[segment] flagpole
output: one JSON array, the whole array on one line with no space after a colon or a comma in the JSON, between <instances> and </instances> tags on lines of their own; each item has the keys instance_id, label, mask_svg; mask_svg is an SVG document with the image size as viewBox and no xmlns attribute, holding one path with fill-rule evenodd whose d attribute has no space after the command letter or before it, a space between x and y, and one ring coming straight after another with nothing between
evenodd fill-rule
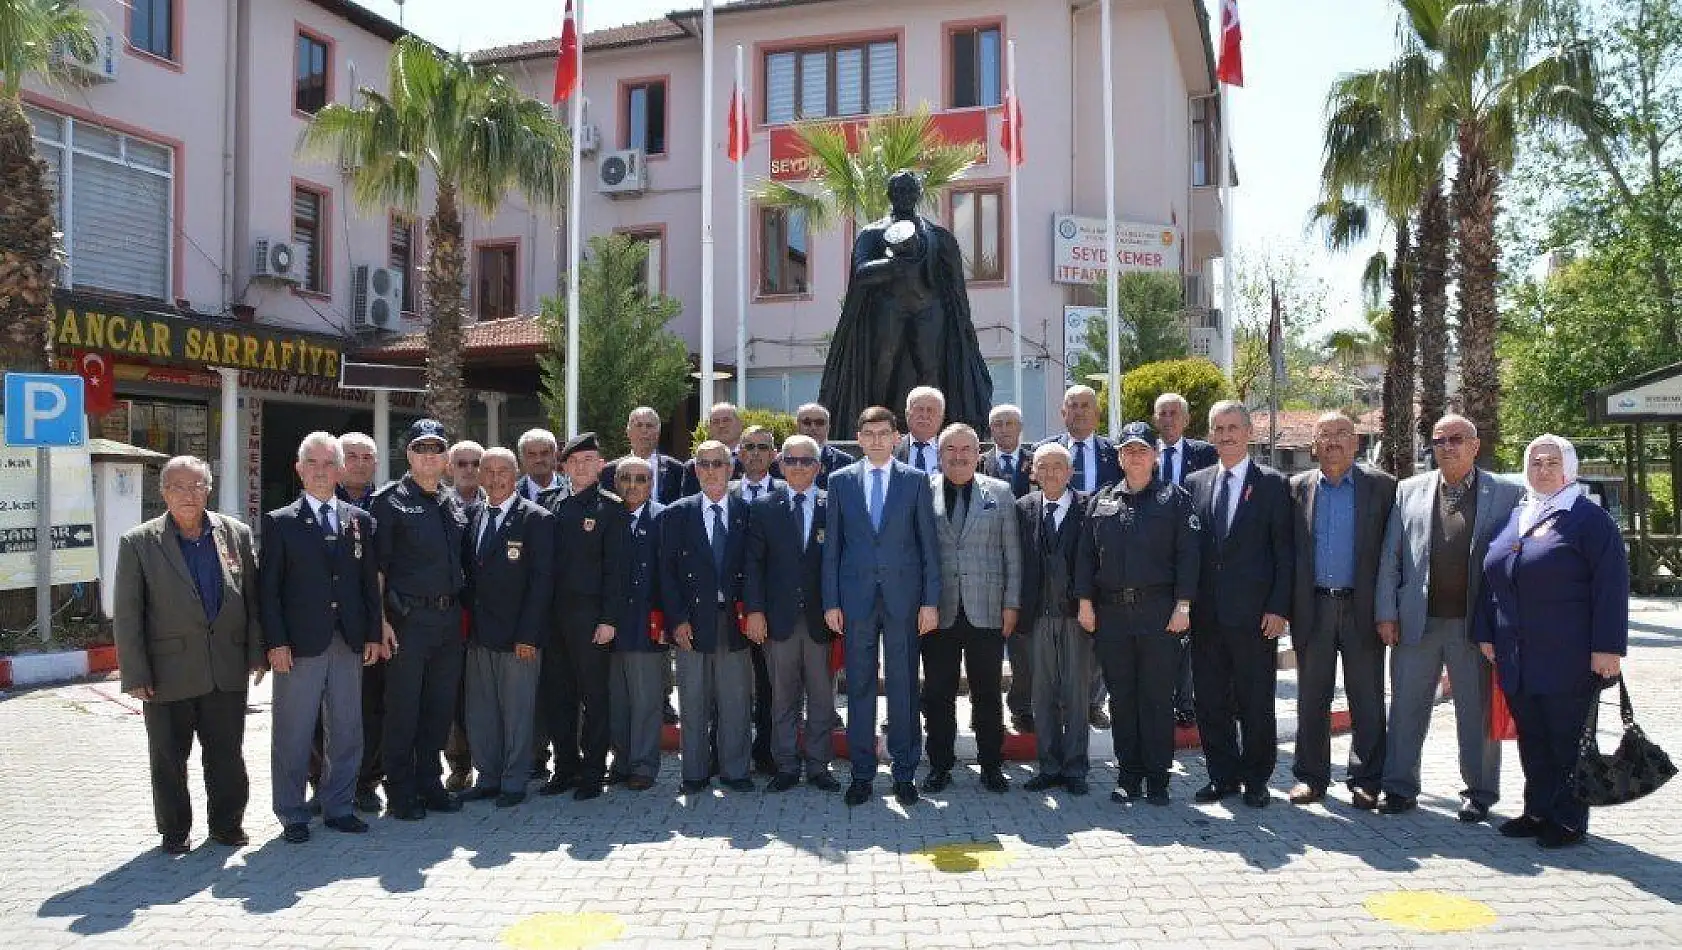
<instances>
[{"instance_id":1,"label":"flagpole","mask_svg":"<svg viewBox=\"0 0 1682 950\"><path fill-rule=\"evenodd\" d=\"M1025 149L1019 138L1018 114L1021 107L1016 66L1016 43L1013 38L1008 44L1007 67L1008 71L1009 105L1003 120L1009 124L1012 145L1011 154L1006 156L1009 172L1010 205L1009 210L1009 276L1012 297L1013 383L1014 399L1018 406L1025 405L1022 332L1021 293L1022 276L1019 267L1019 199L1017 155Z\"/></svg>"},{"instance_id":2,"label":"flagpole","mask_svg":"<svg viewBox=\"0 0 1682 950\"><path fill-rule=\"evenodd\" d=\"M715 134L713 100L714 39L713 27L714 11L713 0L704 0L702 35L702 108L703 148L701 156L701 317L699 414L705 418L715 397L714 330L713 141Z\"/></svg>"},{"instance_id":3,"label":"flagpole","mask_svg":"<svg viewBox=\"0 0 1682 950\"><path fill-rule=\"evenodd\" d=\"M1115 134L1114 121L1112 0L1101 0L1101 40L1103 104L1106 243L1107 362L1109 434L1115 438L1121 426L1121 389L1119 333L1118 262L1116 251L1117 228L1115 206Z\"/></svg>"},{"instance_id":4,"label":"flagpole","mask_svg":"<svg viewBox=\"0 0 1682 950\"><path fill-rule=\"evenodd\" d=\"M1219 81L1219 125L1220 139L1218 172L1220 184L1222 228L1223 288L1222 340L1221 349L1223 368L1230 373L1233 368L1236 321L1235 304L1236 280L1234 264L1236 256L1232 193L1232 167L1229 106L1229 84Z\"/></svg>"},{"instance_id":5,"label":"flagpole","mask_svg":"<svg viewBox=\"0 0 1682 950\"><path fill-rule=\"evenodd\" d=\"M566 373L565 378L567 415L566 424L569 439L580 433L579 387L580 373L580 324L581 316L579 294L581 259L581 227L583 100L582 48L583 44L582 18L583 0L574 0L574 31L579 40L576 54L577 80L571 99L571 171L569 187L568 238Z\"/></svg>"},{"instance_id":6,"label":"flagpole","mask_svg":"<svg viewBox=\"0 0 1682 950\"><path fill-rule=\"evenodd\" d=\"M747 399L747 257L750 244L746 237L747 220L745 200L745 169L747 146L745 132L747 125L746 109L748 100L745 82L743 45L737 44L735 48L735 81L732 112L735 117L732 133L744 135L741 145L742 154L735 159L736 210L736 234L737 322L736 335L737 367L736 402L739 408L746 408Z\"/></svg>"}]
</instances>

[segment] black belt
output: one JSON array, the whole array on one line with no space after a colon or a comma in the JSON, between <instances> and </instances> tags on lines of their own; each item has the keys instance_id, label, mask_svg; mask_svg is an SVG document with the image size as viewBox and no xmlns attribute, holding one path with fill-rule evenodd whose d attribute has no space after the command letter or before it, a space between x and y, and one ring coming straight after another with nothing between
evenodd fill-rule
<instances>
[{"instance_id":1,"label":"black belt","mask_svg":"<svg viewBox=\"0 0 1682 950\"><path fill-rule=\"evenodd\" d=\"M401 605L411 609L424 607L440 610L447 610L457 606L458 598L453 595L444 595L420 597L394 592L393 595Z\"/></svg>"},{"instance_id":2,"label":"black belt","mask_svg":"<svg viewBox=\"0 0 1682 950\"><path fill-rule=\"evenodd\" d=\"M1316 586L1315 591L1317 596L1340 600L1354 599L1355 594L1355 589L1346 587L1338 588L1324 587Z\"/></svg>"},{"instance_id":3,"label":"black belt","mask_svg":"<svg viewBox=\"0 0 1682 950\"><path fill-rule=\"evenodd\" d=\"M1127 588L1111 591L1099 591L1096 598L1098 604L1107 606L1126 605L1134 605L1154 595L1169 594L1173 591L1173 585L1164 584L1133 588Z\"/></svg>"}]
</instances>

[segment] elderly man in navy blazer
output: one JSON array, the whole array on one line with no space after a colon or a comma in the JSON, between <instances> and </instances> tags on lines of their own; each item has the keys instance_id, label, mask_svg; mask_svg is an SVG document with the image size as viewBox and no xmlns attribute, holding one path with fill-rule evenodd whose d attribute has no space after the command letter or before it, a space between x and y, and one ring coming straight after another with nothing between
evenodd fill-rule
<instances>
[{"instance_id":1,"label":"elderly man in navy blazer","mask_svg":"<svg viewBox=\"0 0 1682 950\"><path fill-rule=\"evenodd\" d=\"M768 788L775 793L793 789L804 775L808 783L827 792L840 788L830 773L835 723L834 684L828 665L833 633L824 625L822 606L822 552L826 537L827 493L815 485L820 463L818 442L799 434L786 439L779 459L787 482L753 504L749 522L745 584L746 636L765 647L771 682L771 750L776 773ZM802 708L807 712L804 749L796 746Z\"/></svg>"},{"instance_id":2,"label":"elderly man in navy blazer","mask_svg":"<svg viewBox=\"0 0 1682 950\"><path fill-rule=\"evenodd\" d=\"M685 477L684 466L680 460L659 452L658 447L662 423L658 412L651 407L641 406L630 411L626 427L626 433L630 449L626 456L641 459L648 465L651 477L650 499L663 506L668 505L682 497ZM616 490L616 472L621 460L616 460L604 465L599 478L600 483L611 491Z\"/></svg>"},{"instance_id":3,"label":"elderly man in navy blazer","mask_svg":"<svg viewBox=\"0 0 1682 950\"><path fill-rule=\"evenodd\" d=\"M381 609L377 568L371 542L375 525L368 513L337 498L334 492L345 461L341 444L332 433L310 432L300 443L295 469L303 484L303 495L294 503L264 514L262 522L263 554L259 575L259 599L267 660L274 672L271 759L274 810L288 843L308 841L310 813L305 797L313 733L323 721L325 759L318 798L327 827L346 832L366 832L368 825L353 813L355 786L362 758L361 669L380 655Z\"/></svg>"},{"instance_id":4,"label":"elderly man in navy blazer","mask_svg":"<svg viewBox=\"0 0 1682 950\"><path fill-rule=\"evenodd\" d=\"M622 557L624 576L620 589L620 606L610 662L610 734L614 760L609 773L609 784L622 784L633 792L652 788L660 768L660 746L669 651L665 630L651 626L651 613L658 609L660 532L665 507L652 499L653 467L645 458L629 455L615 462L613 489L627 512Z\"/></svg>"},{"instance_id":5,"label":"elderly man in navy blazer","mask_svg":"<svg viewBox=\"0 0 1682 950\"><path fill-rule=\"evenodd\" d=\"M696 794L708 787L713 768L713 747L716 742L717 773L726 789L750 793L755 787L750 775L753 672L746 639L737 624L737 605L741 598L749 512L747 502L728 491L733 456L723 443L709 439L697 446L692 466L701 490L678 501L664 512L660 537L660 591L668 634L678 650L677 657L683 794Z\"/></svg>"},{"instance_id":6,"label":"elderly man in navy blazer","mask_svg":"<svg viewBox=\"0 0 1682 950\"><path fill-rule=\"evenodd\" d=\"M889 727L887 739L896 799L908 807L920 797L913 780L920 757L918 693L919 639L938 628L941 586L939 542L928 476L891 458L897 434L891 410L871 406L860 414L856 435L867 457L831 476L828 516L823 568L823 597L826 627L845 638L848 697L848 743L853 779L844 799L850 807L869 800L878 763L875 753L878 654L885 671Z\"/></svg>"},{"instance_id":7,"label":"elderly man in navy blazer","mask_svg":"<svg viewBox=\"0 0 1682 950\"><path fill-rule=\"evenodd\" d=\"M819 447L820 466L816 482L819 489L827 489L828 476L857 460L852 455L828 443L831 424L829 409L815 402L801 405L796 412L798 433L814 440Z\"/></svg>"},{"instance_id":8,"label":"elderly man in navy blazer","mask_svg":"<svg viewBox=\"0 0 1682 950\"><path fill-rule=\"evenodd\" d=\"M497 446L482 454L480 476L487 497L473 512L464 541L468 548L463 555L467 585L464 600L470 617L465 679L465 718L476 783L464 797L469 800L493 798L498 807L512 807L524 801L531 768L537 689L541 672L540 651L547 640L556 531L550 511L517 493L518 464L513 452Z\"/></svg>"}]
</instances>

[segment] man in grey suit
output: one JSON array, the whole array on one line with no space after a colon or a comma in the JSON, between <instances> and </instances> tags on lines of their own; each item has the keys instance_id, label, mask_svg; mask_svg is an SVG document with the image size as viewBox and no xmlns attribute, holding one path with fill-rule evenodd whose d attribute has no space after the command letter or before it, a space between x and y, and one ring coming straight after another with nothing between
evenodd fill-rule
<instances>
[{"instance_id":1,"label":"man in grey suit","mask_svg":"<svg viewBox=\"0 0 1682 950\"><path fill-rule=\"evenodd\" d=\"M155 816L165 854L187 854L193 816L186 770L195 736L200 744L208 802L210 838L223 845L239 848L249 843L241 824L250 793L242 750L248 674L265 669L258 609L257 575L250 530L237 520L205 510L213 478L208 464L193 456L178 456L165 463L159 481L169 511L126 532L119 541L114 618L122 691L143 702Z\"/></svg>"},{"instance_id":2,"label":"man in grey suit","mask_svg":"<svg viewBox=\"0 0 1682 950\"><path fill-rule=\"evenodd\" d=\"M1374 623L1375 587L1386 522L1394 503L1396 479L1380 470L1353 463L1358 439L1351 419L1338 412L1322 414L1315 426L1314 451L1320 467L1292 477L1295 566L1291 636L1298 664L1298 723L1293 772L1297 780L1288 797L1293 804L1306 805L1323 799L1330 781L1330 712L1340 655L1353 729L1346 779L1356 808L1376 809L1384 769L1384 647Z\"/></svg>"},{"instance_id":3,"label":"man in grey suit","mask_svg":"<svg viewBox=\"0 0 1682 950\"><path fill-rule=\"evenodd\" d=\"M941 583L938 629L920 641L924 667L929 769L922 791L934 794L948 787L955 762L956 702L960 679L960 663L968 675L970 701L984 788L999 794L1010 787L1002 768L1003 708L1000 688L1005 640L1015 632L1020 604L1022 562L1014 496L1008 482L975 473L980 457L978 434L967 424L953 423L938 436L942 472L929 478L938 540Z\"/></svg>"},{"instance_id":4,"label":"man in grey suit","mask_svg":"<svg viewBox=\"0 0 1682 950\"><path fill-rule=\"evenodd\" d=\"M1482 565L1491 539L1502 529L1524 490L1475 466L1480 444L1474 424L1462 416L1449 414L1433 427L1432 447L1438 470L1401 481L1387 526L1378 577L1375 608L1378 633L1391 648L1391 701L1381 811L1395 815L1415 808L1420 787L1420 760L1437 685L1446 665L1453 695L1463 782L1459 819L1468 822L1484 821L1499 792L1500 744L1489 738L1490 666L1468 635L1467 618L1480 593Z\"/></svg>"}]
</instances>

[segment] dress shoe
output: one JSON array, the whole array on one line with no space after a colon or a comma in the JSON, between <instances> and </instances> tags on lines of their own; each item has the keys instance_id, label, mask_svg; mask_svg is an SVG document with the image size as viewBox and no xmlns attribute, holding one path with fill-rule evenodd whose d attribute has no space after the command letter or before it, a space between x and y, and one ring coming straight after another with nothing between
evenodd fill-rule
<instances>
[{"instance_id":1,"label":"dress shoe","mask_svg":"<svg viewBox=\"0 0 1682 950\"><path fill-rule=\"evenodd\" d=\"M468 771L458 771L452 770L444 781L443 786L445 790L454 793L458 793L469 787L470 776Z\"/></svg>"},{"instance_id":2,"label":"dress shoe","mask_svg":"<svg viewBox=\"0 0 1682 950\"><path fill-rule=\"evenodd\" d=\"M807 776L806 782L810 786L826 792L835 792L840 790L840 782L826 771Z\"/></svg>"},{"instance_id":3,"label":"dress shoe","mask_svg":"<svg viewBox=\"0 0 1682 950\"><path fill-rule=\"evenodd\" d=\"M394 819L404 821L417 821L425 819L427 814L425 807L417 802L411 802L404 804L391 804L387 810L387 815Z\"/></svg>"},{"instance_id":4,"label":"dress shoe","mask_svg":"<svg viewBox=\"0 0 1682 950\"><path fill-rule=\"evenodd\" d=\"M614 772L609 772L605 781L606 785L611 787L625 784L631 777L630 773Z\"/></svg>"},{"instance_id":5,"label":"dress shoe","mask_svg":"<svg viewBox=\"0 0 1682 950\"><path fill-rule=\"evenodd\" d=\"M1034 734L1036 731L1035 721L1033 715L1017 714L1012 716L1011 724L1013 731L1019 734Z\"/></svg>"},{"instance_id":6,"label":"dress shoe","mask_svg":"<svg viewBox=\"0 0 1682 950\"><path fill-rule=\"evenodd\" d=\"M506 792L498 794L493 805L497 808L509 808L514 807L524 802L527 796L525 792L521 791L517 792Z\"/></svg>"},{"instance_id":7,"label":"dress shoe","mask_svg":"<svg viewBox=\"0 0 1682 950\"><path fill-rule=\"evenodd\" d=\"M640 775L631 775L625 780L624 787L629 790L634 791L645 791L652 788L655 782L652 777Z\"/></svg>"},{"instance_id":8,"label":"dress shoe","mask_svg":"<svg viewBox=\"0 0 1682 950\"><path fill-rule=\"evenodd\" d=\"M550 770L544 765L534 765L531 770L528 778L533 781L544 782L550 779L551 775Z\"/></svg>"},{"instance_id":9,"label":"dress shoe","mask_svg":"<svg viewBox=\"0 0 1682 950\"><path fill-rule=\"evenodd\" d=\"M896 800L903 806L908 807L918 803L919 795L916 785L909 781L894 782L893 790Z\"/></svg>"},{"instance_id":10,"label":"dress shoe","mask_svg":"<svg viewBox=\"0 0 1682 950\"><path fill-rule=\"evenodd\" d=\"M710 788L710 780L706 779L683 780L680 787L682 793L686 795L691 795L698 794Z\"/></svg>"},{"instance_id":11,"label":"dress shoe","mask_svg":"<svg viewBox=\"0 0 1682 950\"><path fill-rule=\"evenodd\" d=\"M1024 783L1024 788L1031 792L1042 792L1059 787L1065 784L1061 776L1050 775L1042 772Z\"/></svg>"},{"instance_id":12,"label":"dress shoe","mask_svg":"<svg viewBox=\"0 0 1682 950\"><path fill-rule=\"evenodd\" d=\"M367 791L359 791L356 795L354 802L354 807L358 811L377 815L382 809L383 805L379 796L375 791L369 790Z\"/></svg>"},{"instance_id":13,"label":"dress shoe","mask_svg":"<svg viewBox=\"0 0 1682 950\"><path fill-rule=\"evenodd\" d=\"M294 823L283 826L282 837L286 842L296 844L308 842L311 836L310 827L305 823Z\"/></svg>"},{"instance_id":14,"label":"dress shoe","mask_svg":"<svg viewBox=\"0 0 1682 950\"><path fill-rule=\"evenodd\" d=\"M1461 822L1470 823L1484 822L1489 816L1489 805L1464 797L1456 816Z\"/></svg>"},{"instance_id":15,"label":"dress shoe","mask_svg":"<svg viewBox=\"0 0 1682 950\"><path fill-rule=\"evenodd\" d=\"M1148 804L1160 807L1169 805L1171 801L1166 783L1160 784L1153 783L1148 788L1145 799Z\"/></svg>"},{"instance_id":16,"label":"dress shoe","mask_svg":"<svg viewBox=\"0 0 1682 950\"><path fill-rule=\"evenodd\" d=\"M603 793L603 785L600 780L581 782L573 792L574 801L586 801L601 797Z\"/></svg>"},{"instance_id":17,"label":"dress shoe","mask_svg":"<svg viewBox=\"0 0 1682 950\"><path fill-rule=\"evenodd\" d=\"M326 819L323 824L330 829L344 833L360 834L368 832L370 826L364 821L353 814L348 814Z\"/></svg>"},{"instance_id":18,"label":"dress shoe","mask_svg":"<svg viewBox=\"0 0 1682 950\"><path fill-rule=\"evenodd\" d=\"M767 791L777 793L786 792L796 787L799 783L799 775L792 773L781 773L774 777L767 787Z\"/></svg>"},{"instance_id":19,"label":"dress shoe","mask_svg":"<svg viewBox=\"0 0 1682 950\"><path fill-rule=\"evenodd\" d=\"M422 803L427 810L443 813L453 813L461 811L462 805L460 798L451 792L441 790L428 793L422 798Z\"/></svg>"},{"instance_id":20,"label":"dress shoe","mask_svg":"<svg viewBox=\"0 0 1682 950\"><path fill-rule=\"evenodd\" d=\"M1240 791L1236 785L1219 784L1212 781L1196 791L1194 795L1194 801L1200 804L1209 804L1217 802Z\"/></svg>"},{"instance_id":21,"label":"dress shoe","mask_svg":"<svg viewBox=\"0 0 1682 950\"><path fill-rule=\"evenodd\" d=\"M1560 849L1578 844L1584 840L1585 834L1584 830L1577 830L1569 829L1552 822L1548 822L1538 832L1536 838L1538 846L1547 849Z\"/></svg>"},{"instance_id":22,"label":"dress shoe","mask_svg":"<svg viewBox=\"0 0 1682 950\"><path fill-rule=\"evenodd\" d=\"M768 755L754 756L754 770L760 774L768 776L776 776L779 772L775 760Z\"/></svg>"},{"instance_id":23,"label":"dress shoe","mask_svg":"<svg viewBox=\"0 0 1682 950\"><path fill-rule=\"evenodd\" d=\"M1089 725L1093 728L1102 730L1111 728L1111 720L1106 710L1101 706L1091 706L1089 709Z\"/></svg>"},{"instance_id":24,"label":"dress shoe","mask_svg":"<svg viewBox=\"0 0 1682 950\"><path fill-rule=\"evenodd\" d=\"M951 772L946 769L938 769L930 772L922 784L922 792L926 794L937 794L948 788L951 783ZM897 793L897 785L901 783L896 783L896 795Z\"/></svg>"},{"instance_id":25,"label":"dress shoe","mask_svg":"<svg viewBox=\"0 0 1682 950\"><path fill-rule=\"evenodd\" d=\"M1063 780L1066 789L1071 796L1086 796L1089 792L1089 785L1087 780L1083 778L1067 778Z\"/></svg>"},{"instance_id":26,"label":"dress shoe","mask_svg":"<svg viewBox=\"0 0 1682 950\"><path fill-rule=\"evenodd\" d=\"M1141 798L1141 784L1134 782L1120 782L1112 791L1110 795L1111 801L1120 804L1127 804Z\"/></svg>"},{"instance_id":27,"label":"dress shoe","mask_svg":"<svg viewBox=\"0 0 1682 950\"><path fill-rule=\"evenodd\" d=\"M539 789L538 794L546 797L550 797L566 793L574 788L576 782L571 779L557 777L549 780Z\"/></svg>"},{"instance_id":28,"label":"dress shoe","mask_svg":"<svg viewBox=\"0 0 1682 950\"><path fill-rule=\"evenodd\" d=\"M1373 811L1379 807L1379 796L1377 792L1362 788L1353 788L1351 792L1351 804L1358 809Z\"/></svg>"},{"instance_id":29,"label":"dress shoe","mask_svg":"<svg viewBox=\"0 0 1682 950\"><path fill-rule=\"evenodd\" d=\"M229 847L239 848L247 846L249 842L248 835L240 828L234 828L210 832L210 838L217 843Z\"/></svg>"},{"instance_id":30,"label":"dress shoe","mask_svg":"<svg viewBox=\"0 0 1682 950\"><path fill-rule=\"evenodd\" d=\"M756 790L756 786L751 778L745 777L739 779L727 780L721 780L721 785L731 791L739 793L750 793Z\"/></svg>"},{"instance_id":31,"label":"dress shoe","mask_svg":"<svg viewBox=\"0 0 1682 950\"><path fill-rule=\"evenodd\" d=\"M1010 785L1008 778L999 767L982 769L981 784L986 790L998 794L1008 792Z\"/></svg>"},{"instance_id":32,"label":"dress shoe","mask_svg":"<svg viewBox=\"0 0 1682 950\"><path fill-rule=\"evenodd\" d=\"M1271 797L1268 788L1264 785L1258 785L1247 788L1243 793L1242 800L1245 805L1252 808L1262 808L1270 805Z\"/></svg>"},{"instance_id":33,"label":"dress shoe","mask_svg":"<svg viewBox=\"0 0 1682 950\"><path fill-rule=\"evenodd\" d=\"M860 806L871 799L873 793L872 784L868 782L853 781L849 786L844 797L845 804L850 807Z\"/></svg>"},{"instance_id":34,"label":"dress shoe","mask_svg":"<svg viewBox=\"0 0 1682 950\"><path fill-rule=\"evenodd\" d=\"M1511 838L1521 838L1538 837L1542 829L1548 824L1544 820L1525 815L1520 816L1503 822L1498 829L1499 833L1503 836Z\"/></svg>"},{"instance_id":35,"label":"dress shoe","mask_svg":"<svg viewBox=\"0 0 1682 950\"><path fill-rule=\"evenodd\" d=\"M163 853L172 856L181 856L190 853L191 849L189 839L184 836L180 837L162 836L160 847Z\"/></svg>"},{"instance_id":36,"label":"dress shoe","mask_svg":"<svg viewBox=\"0 0 1682 950\"><path fill-rule=\"evenodd\" d=\"M1417 808L1417 799L1413 797L1407 797L1394 794L1386 794L1379 808L1380 813L1391 815L1396 815L1405 813Z\"/></svg>"},{"instance_id":37,"label":"dress shoe","mask_svg":"<svg viewBox=\"0 0 1682 950\"><path fill-rule=\"evenodd\" d=\"M1289 791L1288 800L1295 805L1308 805L1322 801L1325 797L1326 792L1324 787L1317 786L1306 783L1299 782Z\"/></svg>"},{"instance_id":38,"label":"dress shoe","mask_svg":"<svg viewBox=\"0 0 1682 950\"><path fill-rule=\"evenodd\" d=\"M493 799L500 793L499 788L494 786L480 786L476 785L458 794L458 799L463 803Z\"/></svg>"}]
</instances>

